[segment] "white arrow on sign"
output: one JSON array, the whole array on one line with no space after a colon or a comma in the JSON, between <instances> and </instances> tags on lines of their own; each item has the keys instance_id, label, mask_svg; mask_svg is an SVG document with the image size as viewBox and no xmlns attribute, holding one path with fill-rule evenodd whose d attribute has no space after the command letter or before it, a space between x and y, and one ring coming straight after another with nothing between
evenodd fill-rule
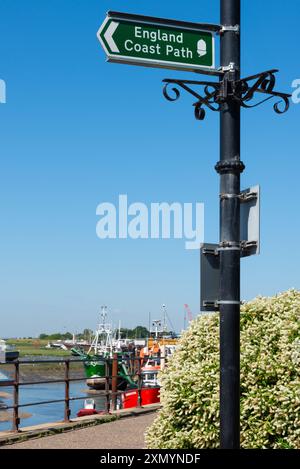
<instances>
[{"instance_id":1,"label":"white arrow on sign","mask_svg":"<svg viewBox=\"0 0 300 469\"><path fill-rule=\"evenodd\" d=\"M115 42L112 37L119 25L119 23L118 22L112 21L109 26L107 30L104 35L105 40L106 40L109 47L113 53L119 53L119 50Z\"/></svg>"}]
</instances>

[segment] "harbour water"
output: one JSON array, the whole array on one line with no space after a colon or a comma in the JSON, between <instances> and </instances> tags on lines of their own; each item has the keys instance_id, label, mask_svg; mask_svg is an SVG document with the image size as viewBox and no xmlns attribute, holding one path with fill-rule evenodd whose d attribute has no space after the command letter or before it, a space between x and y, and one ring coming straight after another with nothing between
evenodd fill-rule
<instances>
[{"instance_id":1,"label":"harbour water","mask_svg":"<svg viewBox=\"0 0 300 469\"><path fill-rule=\"evenodd\" d=\"M64 417L64 402L59 403L45 404L32 406L20 407L19 412L21 416L21 420L20 427L36 425L53 422L62 421ZM29 403L64 399L65 395L65 383L50 383L48 384L38 384L22 386L19 387L19 401L20 405ZM104 410L105 406L105 396L95 392L91 393L86 384L86 379L80 381L70 382L70 398L75 397L82 397L82 400L70 401L71 419L77 416L77 412L84 406L84 398L90 398L94 399L97 410ZM7 413L11 414L12 410L6 410L4 406L11 406L13 403L13 387L0 386L0 436L2 431L12 430L12 421L4 421L7 417ZM24 381L37 381L38 373L34 375L34 380L29 374ZM49 380L56 378L58 376L49 376ZM23 413L26 418L22 418ZM61 374L58 378L62 378Z\"/></svg>"}]
</instances>

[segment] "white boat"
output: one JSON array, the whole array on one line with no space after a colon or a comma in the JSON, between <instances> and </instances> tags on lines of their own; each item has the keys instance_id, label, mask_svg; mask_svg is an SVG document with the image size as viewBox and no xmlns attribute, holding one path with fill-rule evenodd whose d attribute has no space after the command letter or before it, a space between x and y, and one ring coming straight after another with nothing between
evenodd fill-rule
<instances>
[{"instance_id":1,"label":"white boat","mask_svg":"<svg viewBox=\"0 0 300 469\"><path fill-rule=\"evenodd\" d=\"M12 361L18 359L19 355L19 351L13 346L6 343L5 340L1 339L0 340L0 362L4 363L5 362Z\"/></svg>"},{"instance_id":2,"label":"white boat","mask_svg":"<svg viewBox=\"0 0 300 469\"><path fill-rule=\"evenodd\" d=\"M1 370L0 373L0 382L9 381L9 379Z\"/></svg>"}]
</instances>

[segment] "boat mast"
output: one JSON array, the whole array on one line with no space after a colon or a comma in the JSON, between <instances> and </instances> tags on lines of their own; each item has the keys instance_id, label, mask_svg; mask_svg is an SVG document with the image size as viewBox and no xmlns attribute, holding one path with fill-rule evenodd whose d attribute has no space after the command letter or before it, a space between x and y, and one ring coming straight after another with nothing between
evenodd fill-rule
<instances>
[{"instance_id":1,"label":"boat mast","mask_svg":"<svg viewBox=\"0 0 300 469\"><path fill-rule=\"evenodd\" d=\"M88 354L93 350L95 355L99 352L99 349L101 345L105 345L105 348L107 348L108 342L111 343L111 336L109 341L107 337L111 334L111 330L109 326L109 325L106 324L107 312L107 306L102 305L104 306L101 306L100 321L97 328L95 332L95 336L91 344ZM106 340L105 344L99 344L101 338L105 333L105 340Z\"/></svg>"},{"instance_id":2,"label":"boat mast","mask_svg":"<svg viewBox=\"0 0 300 469\"><path fill-rule=\"evenodd\" d=\"M163 311L163 333L166 333L167 331L167 327L166 312L166 305L164 304L162 305Z\"/></svg>"},{"instance_id":3,"label":"boat mast","mask_svg":"<svg viewBox=\"0 0 300 469\"><path fill-rule=\"evenodd\" d=\"M117 349L120 350L121 348L121 320L119 320L118 334Z\"/></svg>"}]
</instances>

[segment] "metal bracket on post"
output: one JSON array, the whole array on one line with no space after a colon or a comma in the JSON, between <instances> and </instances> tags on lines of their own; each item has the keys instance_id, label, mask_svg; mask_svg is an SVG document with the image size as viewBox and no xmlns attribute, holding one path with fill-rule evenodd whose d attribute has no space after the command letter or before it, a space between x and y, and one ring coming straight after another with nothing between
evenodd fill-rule
<instances>
[{"instance_id":1,"label":"metal bracket on post","mask_svg":"<svg viewBox=\"0 0 300 469\"><path fill-rule=\"evenodd\" d=\"M257 191L250 191L248 192L242 192L238 197L240 198L240 202L242 203L246 203L251 201L253 200L257 200L258 196L258 195Z\"/></svg>"},{"instance_id":2,"label":"metal bracket on post","mask_svg":"<svg viewBox=\"0 0 300 469\"><path fill-rule=\"evenodd\" d=\"M195 118L198 120L204 120L206 113L205 107L213 111L221 112L222 104L233 100L237 101L241 107L248 108L255 107L273 98L278 98L278 100L273 106L274 111L278 114L284 114L289 108L289 102L290 94L274 91L276 79L275 74L278 70L274 69L263 72L241 79L236 80L235 72L239 70L237 66L233 61L228 65L221 67L218 72L222 78L217 82L187 80L167 79L162 80L164 84L163 93L165 98L170 101L175 101L179 99L182 89L198 100L193 104L195 108ZM267 97L253 104L248 104L256 97L257 93L267 95ZM194 86L200 86L200 92L193 90ZM168 86L173 85L170 92ZM283 103L282 109L278 106Z\"/></svg>"},{"instance_id":3,"label":"metal bracket on post","mask_svg":"<svg viewBox=\"0 0 300 469\"><path fill-rule=\"evenodd\" d=\"M241 301L225 300L218 300L220 301L216 301L216 305L223 305L221 304L230 305L241 305L242 303Z\"/></svg>"},{"instance_id":4,"label":"metal bracket on post","mask_svg":"<svg viewBox=\"0 0 300 469\"><path fill-rule=\"evenodd\" d=\"M219 34L223 34L225 32L235 32L237 34L241 33L240 32L240 27L239 25L229 26L222 25L219 31Z\"/></svg>"},{"instance_id":5,"label":"metal bracket on post","mask_svg":"<svg viewBox=\"0 0 300 469\"><path fill-rule=\"evenodd\" d=\"M218 250L219 249L211 248L207 248L203 247L202 249L202 253L205 255L212 255L217 256L219 255Z\"/></svg>"},{"instance_id":6,"label":"metal bracket on post","mask_svg":"<svg viewBox=\"0 0 300 469\"><path fill-rule=\"evenodd\" d=\"M241 204L242 203L246 203L249 202L258 198L258 195L256 191L251 191L253 192L243 192L240 194L231 194L221 193L220 195L220 199L222 200L226 199L235 198L240 199Z\"/></svg>"},{"instance_id":7,"label":"metal bracket on post","mask_svg":"<svg viewBox=\"0 0 300 469\"><path fill-rule=\"evenodd\" d=\"M238 69L235 64L234 62L230 62L229 65L220 67L219 70L220 70L225 73L226 72L234 72Z\"/></svg>"},{"instance_id":8,"label":"metal bracket on post","mask_svg":"<svg viewBox=\"0 0 300 469\"><path fill-rule=\"evenodd\" d=\"M226 241L222 241L224 242L220 242L219 245L218 251L229 250L236 250L240 251L241 247L240 243L238 242Z\"/></svg>"},{"instance_id":9,"label":"metal bracket on post","mask_svg":"<svg viewBox=\"0 0 300 469\"><path fill-rule=\"evenodd\" d=\"M257 185L242 191L239 196L240 202L240 237L241 257L247 257L247 256L259 254L260 250L260 187Z\"/></svg>"},{"instance_id":10,"label":"metal bracket on post","mask_svg":"<svg viewBox=\"0 0 300 469\"><path fill-rule=\"evenodd\" d=\"M240 246L241 253L241 257L246 257L252 254L255 254L258 249L258 242L256 241L241 241Z\"/></svg>"},{"instance_id":11,"label":"metal bracket on post","mask_svg":"<svg viewBox=\"0 0 300 469\"><path fill-rule=\"evenodd\" d=\"M236 198L240 200L240 211L241 215L240 232L240 243L233 243L229 241L223 241L218 249L220 251L225 249L236 250L240 250L241 254L241 257L245 257L256 254L259 254L260 214L260 190L259 186L255 186L242 191L240 194L222 193L220 195L220 199L223 200Z\"/></svg>"},{"instance_id":12,"label":"metal bracket on post","mask_svg":"<svg viewBox=\"0 0 300 469\"><path fill-rule=\"evenodd\" d=\"M212 301L206 301L204 299L201 306L204 308L204 311L217 311L218 308L217 303L218 302Z\"/></svg>"}]
</instances>

